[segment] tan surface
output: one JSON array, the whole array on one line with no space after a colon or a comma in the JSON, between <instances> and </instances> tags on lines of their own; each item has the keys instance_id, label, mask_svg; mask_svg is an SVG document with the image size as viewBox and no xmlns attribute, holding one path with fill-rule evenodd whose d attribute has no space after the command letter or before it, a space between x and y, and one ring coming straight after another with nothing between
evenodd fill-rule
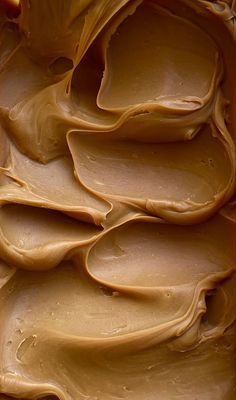
<instances>
[{"instance_id":1,"label":"tan surface","mask_svg":"<svg viewBox=\"0 0 236 400\"><path fill-rule=\"evenodd\" d=\"M71 400L234 400L236 395L236 205L235 196L236 80L235 2L175 0L132 1L126 0L67 0L21 0L21 13L14 3L4 0L0 5L0 302L0 400L18 399Z\"/></svg>"}]
</instances>

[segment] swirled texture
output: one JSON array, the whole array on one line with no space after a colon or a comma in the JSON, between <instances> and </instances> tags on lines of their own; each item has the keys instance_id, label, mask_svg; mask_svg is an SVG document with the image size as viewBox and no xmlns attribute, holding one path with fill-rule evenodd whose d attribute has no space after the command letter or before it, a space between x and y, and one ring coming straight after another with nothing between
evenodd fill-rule
<instances>
[{"instance_id":1,"label":"swirled texture","mask_svg":"<svg viewBox=\"0 0 236 400\"><path fill-rule=\"evenodd\" d=\"M234 400L236 393L236 206L235 193L236 171L235 149L236 127L236 29L236 1L181 0L26 0L0 0L0 334L0 398L80 400Z\"/></svg>"}]
</instances>

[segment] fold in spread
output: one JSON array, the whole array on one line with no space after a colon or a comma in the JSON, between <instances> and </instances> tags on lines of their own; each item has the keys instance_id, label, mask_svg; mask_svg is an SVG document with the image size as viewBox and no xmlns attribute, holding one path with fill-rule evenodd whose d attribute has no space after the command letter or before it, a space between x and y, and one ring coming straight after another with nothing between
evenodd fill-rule
<instances>
[{"instance_id":1,"label":"fold in spread","mask_svg":"<svg viewBox=\"0 0 236 400\"><path fill-rule=\"evenodd\" d=\"M236 167L235 151L236 123L234 109L236 105L235 73L236 69L235 1L182 0L93 0L76 1L34 0L1 0L0 5L0 316L0 398L80 400L193 400L234 400L236 391L236 203L235 199Z\"/></svg>"}]
</instances>

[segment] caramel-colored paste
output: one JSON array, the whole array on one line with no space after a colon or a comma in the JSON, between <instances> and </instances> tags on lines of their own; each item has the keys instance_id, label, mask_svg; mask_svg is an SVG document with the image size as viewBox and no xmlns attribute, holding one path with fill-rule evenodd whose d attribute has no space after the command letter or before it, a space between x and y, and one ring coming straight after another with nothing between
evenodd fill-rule
<instances>
[{"instance_id":1,"label":"caramel-colored paste","mask_svg":"<svg viewBox=\"0 0 236 400\"><path fill-rule=\"evenodd\" d=\"M236 2L231 0L23 0L0 0L0 357L0 398L82 400L235 400L236 396L236 209L235 191L236 171L235 148L236 128Z\"/></svg>"}]
</instances>

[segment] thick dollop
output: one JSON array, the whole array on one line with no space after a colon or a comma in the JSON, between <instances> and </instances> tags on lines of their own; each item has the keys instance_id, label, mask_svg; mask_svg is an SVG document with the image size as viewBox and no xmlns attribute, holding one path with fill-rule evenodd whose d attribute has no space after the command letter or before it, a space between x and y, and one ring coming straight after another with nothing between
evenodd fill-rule
<instances>
[{"instance_id":1,"label":"thick dollop","mask_svg":"<svg viewBox=\"0 0 236 400\"><path fill-rule=\"evenodd\" d=\"M0 5L0 332L0 399L90 400L234 400L236 391L236 202L235 198L236 180L235 140L236 136L236 43L235 1L185 0L39 0L1 0Z\"/></svg>"}]
</instances>

